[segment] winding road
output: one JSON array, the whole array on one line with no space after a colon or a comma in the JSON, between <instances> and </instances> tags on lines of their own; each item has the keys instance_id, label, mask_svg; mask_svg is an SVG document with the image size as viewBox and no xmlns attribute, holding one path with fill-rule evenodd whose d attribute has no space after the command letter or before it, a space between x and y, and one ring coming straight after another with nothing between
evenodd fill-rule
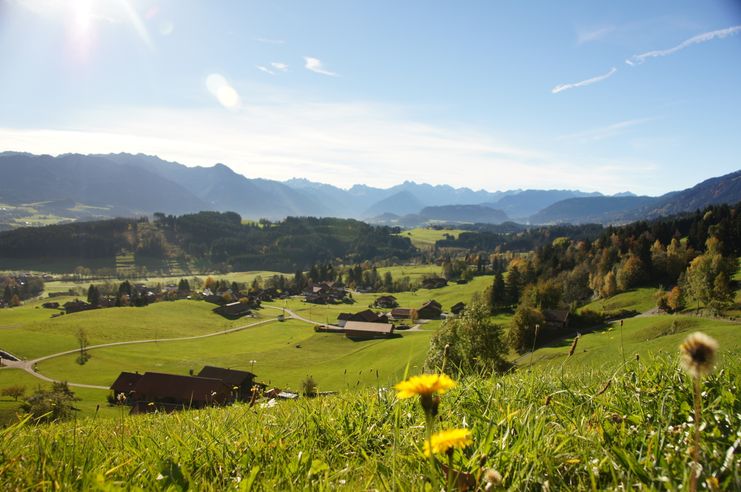
<instances>
[{"instance_id":1,"label":"winding road","mask_svg":"<svg viewBox=\"0 0 741 492\"><path fill-rule=\"evenodd\" d=\"M200 335L184 337L134 340L108 343L89 346L85 349L90 350L128 345L152 343L164 343L169 342L194 340L229 334L269 323L276 322L279 318L275 318L262 320L257 322L211 333ZM47 360L71 354L79 353L79 349L73 349L28 360L14 360L2 359L3 366L0 370L4 368L15 368L22 369L28 373L44 381L53 383L59 381L48 377L38 372L35 367L37 363ZM303 317L288 309L272 306L262 306L263 308L279 310L287 314L287 317L315 325L322 325L323 323L317 322ZM92 385L77 383L67 383L73 387L99 389L108 390L107 386Z\"/></svg>"}]
</instances>

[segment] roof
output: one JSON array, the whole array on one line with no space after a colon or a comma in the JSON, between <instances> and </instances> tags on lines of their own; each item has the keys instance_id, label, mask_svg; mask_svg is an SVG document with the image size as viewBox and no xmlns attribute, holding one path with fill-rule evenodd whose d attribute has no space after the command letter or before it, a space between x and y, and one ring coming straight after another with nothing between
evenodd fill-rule
<instances>
[{"instance_id":1,"label":"roof","mask_svg":"<svg viewBox=\"0 0 741 492\"><path fill-rule=\"evenodd\" d=\"M546 309L541 312L547 322L555 322L562 323L566 322L569 316L569 310Z\"/></svg>"},{"instance_id":2,"label":"roof","mask_svg":"<svg viewBox=\"0 0 741 492\"><path fill-rule=\"evenodd\" d=\"M378 333L393 333L394 325L386 323L375 323L351 321L348 321L344 327L346 332L351 331L361 332Z\"/></svg>"},{"instance_id":3,"label":"roof","mask_svg":"<svg viewBox=\"0 0 741 492\"><path fill-rule=\"evenodd\" d=\"M230 390L221 380L210 378L176 375L172 374L146 372L134 386L133 391L136 396L162 399L171 398L181 402L196 401L209 401L214 399L214 394L223 396L229 394Z\"/></svg>"},{"instance_id":4,"label":"roof","mask_svg":"<svg viewBox=\"0 0 741 492\"><path fill-rule=\"evenodd\" d=\"M384 295L377 298L376 301L383 300L397 300L397 298L395 296L391 295Z\"/></svg>"},{"instance_id":5,"label":"roof","mask_svg":"<svg viewBox=\"0 0 741 492\"><path fill-rule=\"evenodd\" d=\"M110 387L116 394L123 393L128 394L143 375L136 373L125 372L121 372L120 374Z\"/></svg>"},{"instance_id":6,"label":"roof","mask_svg":"<svg viewBox=\"0 0 741 492\"><path fill-rule=\"evenodd\" d=\"M404 315L409 316L414 310L410 308L393 308L391 312L392 316Z\"/></svg>"},{"instance_id":7,"label":"roof","mask_svg":"<svg viewBox=\"0 0 741 492\"><path fill-rule=\"evenodd\" d=\"M211 366L204 366L202 370L199 372L198 377L216 379L220 380L230 388L237 386L241 386L246 383L250 382L255 378L255 374L247 371L236 370Z\"/></svg>"},{"instance_id":8,"label":"roof","mask_svg":"<svg viewBox=\"0 0 741 492\"><path fill-rule=\"evenodd\" d=\"M439 309L443 308L441 304L435 300L431 300L426 302L422 305L420 309L428 307L433 307Z\"/></svg>"}]
</instances>

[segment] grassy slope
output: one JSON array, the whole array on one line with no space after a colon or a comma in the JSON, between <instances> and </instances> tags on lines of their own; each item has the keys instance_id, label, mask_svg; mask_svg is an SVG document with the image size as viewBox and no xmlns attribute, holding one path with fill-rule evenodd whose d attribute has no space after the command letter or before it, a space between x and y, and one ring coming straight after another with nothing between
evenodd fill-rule
<instances>
[{"instance_id":1,"label":"grassy slope","mask_svg":"<svg viewBox=\"0 0 741 492\"><path fill-rule=\"evenodd\" d=\"M741 356L741 324L680 315L673 316L665 315L632 318L624 321L621 340L621 329L618 322L612 323L607 329L587 334L581 336L575 353L568 363L570 367L578 366L582 369L597 369L614 366L623 361L623 346L626 359L634 359L636 354L644 357L661 353L673 353L684 338L693 331L702 331L717 339L721 346L724 357L731 358ZM567 339L554 346L541 348L534 352L533 359L535 363L552 367L560 366L566 359L572 339ZM529 365L531 360L528 355L519 361L520 365L525 366Z\"/></svg>"},{"instance_id":2,"label":"grassy slope","mask_svg":"<svg viewBox=\"0 0 741 492\"><path fill-rule=\"evenodd\" d=\"M38 364L39 372L57 379L99 385L110 385L120 371L153 371L186 374L191 369L197 372L204 365L215 365L245 370L254 369L251 361L255 359L254 370L261 380L281 387L300 388L301 381L308 375L313 375L322 390L338 390L361 383L375 385L377 369L379 380L384 384L402 374L406 365L419 366L424 358L429 342L429 333L406 333L399 339L353 342L340 334L316 333L307 323L291 320L284 323L275 322L227 335L192 341L135 345L91 351L92 357L83 367L76 363L74 355L56 358Z\"/></svg>"},{"instance_id":3,"label":"grassy slope","mask_svg":"<svg viewBox=\"0 0 741 492\"><path fill-rule=\"evenodd\" d=\"M0 482L7 490L37 488L42 483L77 489L119 488L224 490L228 489L289 490L298 488L364 490L425 490L424 477L444 478L431 470L420 449L424 439L424 418L416 400L397 400L391 392L372 391L345 392L338 396L279 403L273 408L239 406L167 415L119 417L103 425L91 421L41 426L16 426L0 432ZM458 387L442 397L440 419L444 428L468 426L474 439L471 446L454 454L454 467L479 476L481 465L499 470L505 489L523 490L559 490L684 489L688 481L687 436L690 430L691 398L687 379L677 368L676 354L658 359L632 363L618 371L609 390L597 394L616 366L603 373L568 368L563 378L553 377L552 371L524 371L491 380L474 377L461 381ZM721 490L740 490L741 482L739 454L726 456L741 423L741 399L737 398L741 371L737 360L726 360L723 371L716 372L704 385L703 473L701 487L709 476L715 477Z\"/></svg>"},{"instance_id":4,"label":"grassy slope","mask_svg":"<svg viewBox=\"0 0 741 492\"><path fill-rule=\"evenodd\" d=\"M620 293L608 299L599 299L581 307L580 310L585 310L587 309L598 312L605 311L614 311L623 309L644 312L650 310L656 306L655 294L658 289L647 287L645 288L632 289L628 291Z\"/></svg>"},{"instance_id":5,"label":"grassy slope","mask_svg":"<svg viewBox=\"0 0 741 492\"><path fill-rule=\"evenodd\" d=\"M0 310L0 331L2 338L0 347L20 357L31 358L76 348L78 344L76 334L80 328L85 329L91 345L118 341L157 338L165 338L200 335L250 323L250 320L230 321L212 313L213 305L208 302L183 301L157 303L141 308L110 308L70 314L51 319L51 314L58 311L36 308L43 301L36 301L17 308Z\"/></svg>"},{"instance_id":6,"label":"grassy slope","mask_svg":"<svg viewBox=\"0 0 741 492\"><path fill-rule=\"evenodd\" d=\"M444 238L446 234L453 236L455 239L463 231L458 229L440 230L429 228L416 228L405 231L399 234L404 237L409 237L414 246L420 249L433 249L435 242Z\"/></svg>"}]
</instances>

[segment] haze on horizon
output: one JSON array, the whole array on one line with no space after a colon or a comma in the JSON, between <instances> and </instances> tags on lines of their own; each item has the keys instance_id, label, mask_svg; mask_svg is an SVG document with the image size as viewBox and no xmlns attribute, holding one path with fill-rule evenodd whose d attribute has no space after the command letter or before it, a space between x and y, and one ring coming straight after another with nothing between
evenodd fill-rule
<instances>
[{"instance_id":1,"label":"haze on horizon","mask_svg":"<svg viewBox=\"0 0 741 492\"><path fill-rule=\"evenodd\" d=\"M735 1L651 3L628 1L604 6L585 1L557 5L552 2L405 2L281 1L267 2L172 0L0 0L0 149L52 154L125 152L150 154L189 165L224 163L246 176L282 180L298 177L348 188L357 183L386 188L406 180L490 190L551 188L657 195L740 169L741 101L741 10Z\"/></svg>"}]
</instances>

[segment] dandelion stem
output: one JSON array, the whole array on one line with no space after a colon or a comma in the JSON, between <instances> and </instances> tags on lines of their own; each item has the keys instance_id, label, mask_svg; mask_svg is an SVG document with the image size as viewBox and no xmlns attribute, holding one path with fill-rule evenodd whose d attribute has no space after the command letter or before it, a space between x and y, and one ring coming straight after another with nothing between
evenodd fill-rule
<instances>
[{"instance_id":1,"label":"dandelion stem","mask_svg":"<svg viewBox=\"0 0 741 492\"><path fill-rule=\"evenodd\" d=\"M699 472L700 460L700 437L701 415L701 402L700 379L699 377L693 377L694 401L694 425L693 442L691 450L692 459L692 463L690 479L690 492L695 492L697 489L697 481Z\"/></svg>"}]
</instances>

